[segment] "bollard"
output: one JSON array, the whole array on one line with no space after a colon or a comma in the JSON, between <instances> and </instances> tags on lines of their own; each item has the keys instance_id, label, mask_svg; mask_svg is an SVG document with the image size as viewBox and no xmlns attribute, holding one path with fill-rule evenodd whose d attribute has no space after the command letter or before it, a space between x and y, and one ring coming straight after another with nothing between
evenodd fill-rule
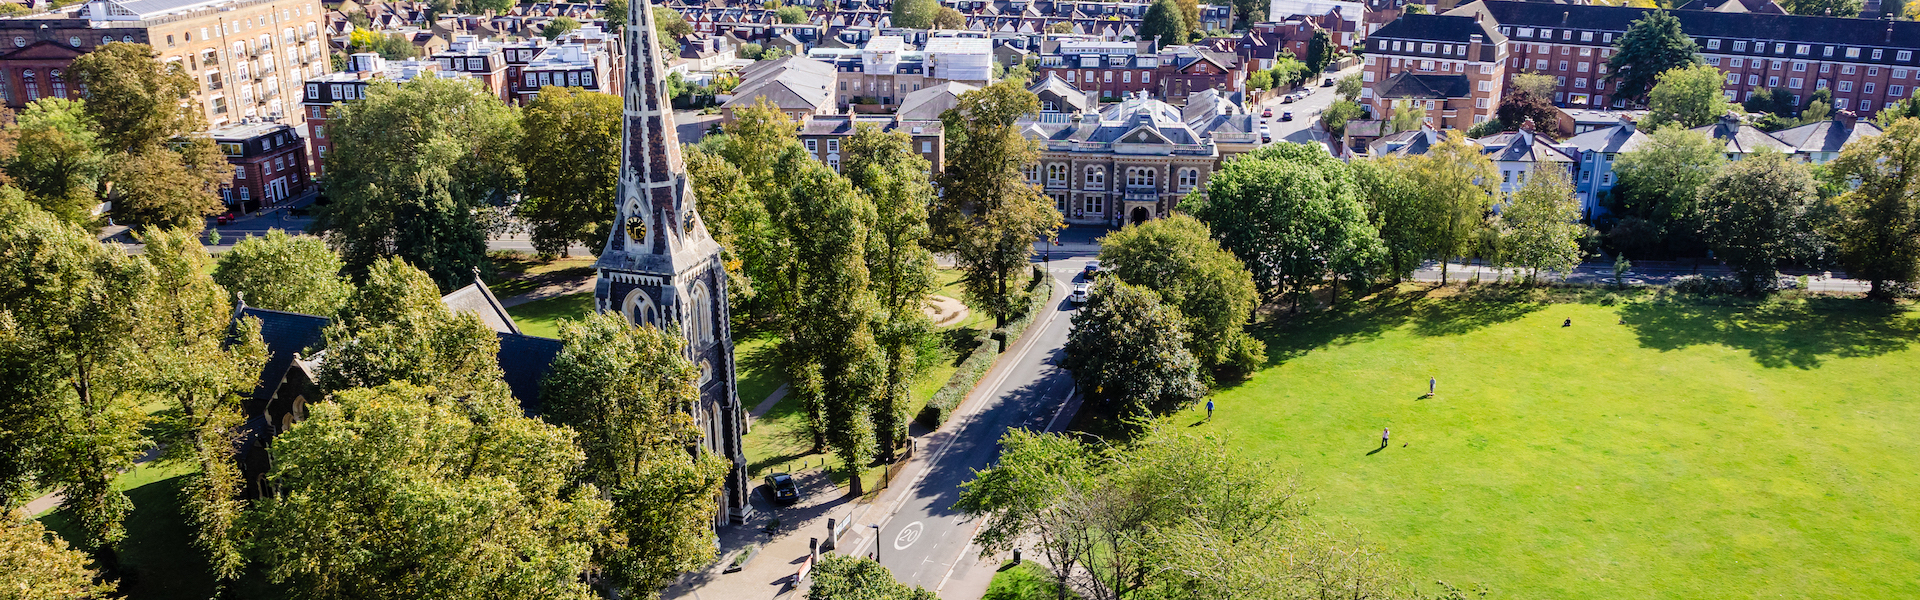
<instances>
[{"instance_id":1,"label":"bollard","mask_svg":"<svg viewBox=\"0 0 1920 600\"><path fill-rule=\"evenodd\" d=\"M1022 552L1020 548L1014 548L1012 554L1013 558L1012 563L1016 565L1020 564L1022 560Z\"/></svg>"},{"instance_id":2,"label":"bollard","mask_svg":"<svg viewBox=\"0 0 1920 600\"><path fill-rule=\"evenodd\" d=\"M834 549L837 545L835 540L836 524L836 520L832 518L828 518L827 523L828 534L823 544L820 549L822 551Z\"/></svg>"},{"instance_id":3,"label":"bollard","mask_svg":"<svg viewBox=\"0 0 1920 600\"><path fill-rule=\"evenodd\" d=\"M809 548L810 546L810 558L817 560L820 548L819 538L810 538Z\"/></svg>"}]
</instances>

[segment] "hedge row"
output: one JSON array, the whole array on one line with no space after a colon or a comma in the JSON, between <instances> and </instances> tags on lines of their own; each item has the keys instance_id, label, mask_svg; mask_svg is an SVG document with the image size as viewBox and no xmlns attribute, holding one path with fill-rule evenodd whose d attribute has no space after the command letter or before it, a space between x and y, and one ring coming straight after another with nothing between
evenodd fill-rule
<instances>
[{"instance_id":1,"label":"hedge row","mask_svg":"<svg viewBox=\"0 0 1920 600\"><path fill-rule=\"evenodd\" d=\"M940 427L992 367L999 354L1009 347L1051 300L1052 289L1050 278L1040 267L1035 267L1033 282L1024 292L1028 297L1025 311L1008 322L1006 326L979 337L975 348L961 364L951 378L932 397L916 418L918 422L932 429Z\"/></svg>"}]
</instances>

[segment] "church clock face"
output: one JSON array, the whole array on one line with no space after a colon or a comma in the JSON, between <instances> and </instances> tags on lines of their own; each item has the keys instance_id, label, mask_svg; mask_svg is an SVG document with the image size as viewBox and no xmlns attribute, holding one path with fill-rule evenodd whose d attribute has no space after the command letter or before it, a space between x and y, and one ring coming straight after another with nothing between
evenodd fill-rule
<instances>
[{"instance_id":1,"label":"church clock face","mask_svg":"<svg viewBox=\"0 0 1920 600\"><path fill-rule=\"evenodd\" d=\"M625 222L626 232L630 239L637 243L644 240L647 232L647 227L644 219L638 216L629 216Z\"/></svg>"}]
</instances>

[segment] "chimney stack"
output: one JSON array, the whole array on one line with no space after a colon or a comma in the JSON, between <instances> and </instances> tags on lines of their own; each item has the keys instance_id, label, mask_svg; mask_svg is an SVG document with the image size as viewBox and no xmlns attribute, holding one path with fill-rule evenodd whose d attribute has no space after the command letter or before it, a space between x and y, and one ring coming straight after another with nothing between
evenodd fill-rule
<instances>
[{"instance_id":1,"label":"chimney stack","mask_svg":"<svg viewBox=\"0 0 1920 600\"><path fill-rule=\"evenodd\" d=\"M1844 129L1849 131L1853 129L1858 119L1857 114L1849 110L1838 110L1833 115L1833 119L1841 125Z\"/></svg>"}]
</instances>

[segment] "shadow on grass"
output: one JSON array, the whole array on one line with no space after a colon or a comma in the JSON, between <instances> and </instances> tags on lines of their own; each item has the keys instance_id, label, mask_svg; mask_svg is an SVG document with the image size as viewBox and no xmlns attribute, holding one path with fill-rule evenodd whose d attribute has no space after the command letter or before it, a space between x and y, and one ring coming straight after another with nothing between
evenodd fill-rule
<instances>
[{"instance_id":1,"label":"shadow on grass","mask_svg":"<svg viewBox=\"0 0 1920 600\"><path fill-rule=\"evenodd\" d=\"M1268 366L1275 366L1320 348L1372 340L1387 331L1412 323L1415 335L1430 336L1460 335L1520 318L1546 307L1541 290L1519 285L1481 285L1463 289L1418 286L1390 287L1363 299L1348 301L1333 309L1290 315L1256 324L1249 329L1267 344Z\"/></svg>"},{"instance_id":2,"label":"shadow on grass","mask_svg":"<svg viewBox=\"0 0 1920 600\"><path fill-rule=\"evenodd\" d=\"M1778 299L1741 304L1716 305L1678 300L1631 304L1621 310L1626 325L1633 328L1642 346L1664 351L1704 344L1717 344L1747 351L1759 365L1771 368L1817 369L1826 359L1876 356L1905 349L1920 337L1920 324L1907 307L1854 298L1817 297L1804 299Z\"/></svg>"},{"instance_id":3,"label":"shadow on grass","mask_svg":"<svg viewBox=\"0 0 1920 600\"><path fill-rule=\"evenodd\" d=\"M1427 301L1419 304L1413 315L1415 334L1432 337L1464 334L1491 326L1515 320L1542 309L1547 305L1538 299L1534 289L1521 286L1476 286L1450 298Z\"/></svg>"},{"instance_id":4,"label":"shadow on grass","mask_svg":"<svg viewBox=\"0 0 1920 600\"><path fill-rule=\"evenodd\" d=\"M192 543L192 531L182 507L181 491L188 475L178 475L125 490L133 508L124 521L127 536L119 543L118 556L122 577L120 589L124 597L139 600L201 600L215 596L215 582L204 556ZM246 572L229 585L228 597L243 599L284 597L285 590L276 590L259 572ZM41 518L43 524L69 541L81 538L79 528L70 511L63 507Z\"/></svg>"}]
</instances>

